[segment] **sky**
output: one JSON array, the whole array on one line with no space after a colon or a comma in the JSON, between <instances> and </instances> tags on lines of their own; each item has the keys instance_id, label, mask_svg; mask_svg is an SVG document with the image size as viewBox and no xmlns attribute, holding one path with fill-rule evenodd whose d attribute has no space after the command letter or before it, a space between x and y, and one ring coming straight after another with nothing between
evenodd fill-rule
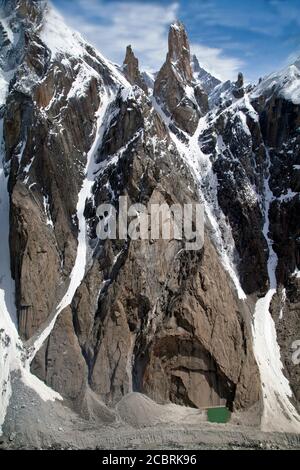
<instances>
[{"instance_id":1,"label":"sky","mask_svg":"<svg viewBox=\"0 0 300 470\"><path fill-rule=\"evenodd\" d=\"M177 18L184 23L190 40L192 54L196 54L202 66L222 80L234 79L240 70L244 73L247 81L255 81L260 77L280 69L293 62L300 54L300 0L127 0L52 0L52 4L62 13L67 23L78 31L105 56L114 62L121 64L124 58L126 45L131 44L143 70L156 71L163 65L167 49L168 26Z\"/></svg>"}]
</instances>

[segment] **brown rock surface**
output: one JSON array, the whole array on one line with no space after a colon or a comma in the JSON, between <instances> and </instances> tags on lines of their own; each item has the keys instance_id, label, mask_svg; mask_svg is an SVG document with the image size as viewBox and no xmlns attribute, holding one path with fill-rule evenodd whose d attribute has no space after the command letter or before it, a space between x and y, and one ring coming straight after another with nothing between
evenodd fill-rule
<instances>
[{"instance_id":1,"label":"brown rock surface","mask_svg":"<svg viewBox=\"0 0 300 470\"><path fill-rule=\"evenodd\" d=\"M141 75L139 68L139 64L138 60L135 56L133 51L131 45L128 45L126 51L126 55L123 64L123 70L124 74L127 79L132 85L136 85L140 87L147 95L148 92L148 88Z\"/></svg>"},{"instance_id":2,"label":"brown rock surface","mask_svg":"<svg viewBox=\"0 0 300 470\"><path fill-rule=\"evenodd\" d=\"M158 74L155 81L154 88L154 96L166 114L171 116L176 126L190 134L195 133L200 116L204 115L208 110L208 99L206 93L193 80L193 74L191 64L190 48L186 32L183 26L179 21L170 26L168 53L164 64ZM190 91L187 93L187 86Z\"/></svg>"},{"instance_id":3,"label":"brown rock surface","mask_svg":"<svg viewBox=\"0 0 300 470\"><path fill-rule=\"evenodd\" d=\"M68 403L85 416L100 413L102 401L112 406L130 391L144 392L161 403L172 402L196 407L224 403L233 408L248 408L260 400L260 385L250 339L250 313L240 301L211 240L206 236L204 249L194 253L183 250L185 240L99 241L96 236L96 208L101 203L113 203L118 211L118 195L127 195L130 203L180 203L199 202L198 183L176 149L165 124L155 110L149 97L135 86L124 94L124 85L114 79L110 68L90 46L85 46L81 57L50 57L47 47L22 23L27 52L20 62L16 80L12 82L4 113L4 128L11 209L10 243L13 275L16 282L16 295L20 335L26 339L31 338L55 310L74 264L77 246L78 226L76 206L88 153L95 138L96 116L104 86L114 97L109 109L109 116L95 160L99 166L93 174L95 180L91 196L86 203L88 257L85 276L71 303L59 316L52 332L32 364L32 371L53 388L63 394ZM193 80L187 35L179 22L170 28L168 57L156 80L154 96L178 128L193 134L202 115L207 112L207 96ZM126 60L128 79L136 85L139 79L137 61L128 49ZM251 211L241 205L237 208L248 221L244 234L259 212L258 206ZM38 79L23 86L29 70ZM76 85L83 75L87 79L79 94ZM244 238L244 246L249 250L249 238ZM253 242L250 253L257 248Z\"/></svg>"}]
</instances>

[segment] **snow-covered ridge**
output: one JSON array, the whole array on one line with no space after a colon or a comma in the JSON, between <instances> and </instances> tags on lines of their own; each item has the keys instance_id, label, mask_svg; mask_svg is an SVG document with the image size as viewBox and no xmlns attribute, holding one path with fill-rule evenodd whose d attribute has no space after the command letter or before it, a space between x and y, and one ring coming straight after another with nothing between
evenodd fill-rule
<instances>
[{"instance_id":1,"label":"snow-covered ridge","mask_svg":"<svg viewBox=\"0 0 300 470\"><path fill-rule=\"evenodd\" d=\"M95 53L92 58L106 67L110 72L112 77L118 85L121 84L126 87L128 87L128 83L126 79L112 63L85 41L79 33L75 32L65 24L63 17L59 13L52 5L47 4L44 15L44 19L39 34L41 39L51 51L53 61L57 56L74 57L83 60L85 56L90 55L89 49L94 51Z\"/></svg>"},{"instance_id":2,"label":"snow-covered ridge","mask_svg":"<svg viewBox=\"0 0 300 470\"><path fill-rule=\"evenodd\" d=\"M300 103L300 57L295 63L280 71L272 74L264 78L255 89L252 94L252 98L257 98L262 95L269 95L274 92L279 96L291 101L298 106Z\"/></svg>"}]
</instances>

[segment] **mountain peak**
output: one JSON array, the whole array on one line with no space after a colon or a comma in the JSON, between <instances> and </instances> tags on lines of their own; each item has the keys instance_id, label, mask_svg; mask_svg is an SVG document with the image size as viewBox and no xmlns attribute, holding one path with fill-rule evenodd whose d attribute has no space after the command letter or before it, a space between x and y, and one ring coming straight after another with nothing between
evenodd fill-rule
<instances>
[{"instance_id":1,"label":"mountain peak","mask_svg":"<svg viewBox=\"0 0 300 470\"><path fill-rule=\"evenodd\" d=\"M145 93L148 93L148 89L146 84L143 79L139 69L139 62L133 51L132 46L128 45L126 49L126 53L125 58L123 64L123 71L126 78L130 84L139 86Z\"/></svg>"},{"instance_id":2,"label":"mountain peak","mask_svg":"<svg viewBox=\"0 0 300 470\"><path fill-rule=\"evenodd\" d=\"M237 88L242 88L244 85L244 78L243 73L239 72L238 75L237 80L235 84Z\"/></svg>"},{"instance_id":3,"label":"mountain peak","mask_svg":"<svg viewBox=\"0 0 300 470\"><path fill-rule=\"evenodd\" d=\"M194 54L193 53L191 60L192 67L194 72L198 72L202 70L205 70L200 67L199 61L196 55Z\"/></svg>"},{"instance_id":4,"label":"mountain peak","mask_svg":"<svg viewBox=\"0 0 300 470\"><path fill-rule=\"evenodd\" d=\"M300 55L298 58L294 63L295 66L299 69L300 69Z\"/></svg>"},{"instance_id":5,"label":"mountain peak","mask_svg":"<svg viewBox=\"0 0 300 470\"><path fill-rule=\"evenodd\" d=\"M200 116L206 113L208 109L208 99L200 84L194 79L191 62L190 47L187 34L184 26L181 22L177 21L170 26L168 41L168 53L165 61L156 78L154 86L154 95L166 114L173 116L173 120L176 126L191 135L195 132Z\"/></svg>"},{"instance_id":6,"label":"mountain peak","mask_svg":"<svg viewBox=\"0 0 300 470\"><path fill-rule=\"evenodd\" d=\"M192 67L191 69L190 47L187 34L184 25L178 20L171 25L169 30L168 45L168 50L167 61L171 62L181 74L187 81L193 81Z\"/></svg>"},{"instance_id":7,"label":"mountain peak","mask_svg":"<svg viewBox=\"0 0 300 470\"><path fill-rule=\"evenodd\" d=\"M170 29L173 29L178 31L183 30L185 29L183 23L178 19L177 19L170 25Z\"/></svg>"},{"instance_id":8,"label":"mountain peak","mask_svg":"<svg viewBox=\"0 0 300 470\"><path fill-rule=\"evenodd\" d=\"M201 84L202 87L204 91L208 94L210 94L221 82L221 81L212 75L203 68L200 65L197 57L194 53L191 60L191 65L193 73L194 79Z\"/></svg>"}]
</instances>

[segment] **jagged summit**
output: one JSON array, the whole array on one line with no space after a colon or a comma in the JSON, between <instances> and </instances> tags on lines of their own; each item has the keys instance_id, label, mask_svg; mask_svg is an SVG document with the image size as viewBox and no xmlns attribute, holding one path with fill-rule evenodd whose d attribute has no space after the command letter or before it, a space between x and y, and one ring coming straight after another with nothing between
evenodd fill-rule
<instances>
[{"instance_id":1,"label":"jagged summit","mask_svg":"<svg viewBox=\"0 0 300 470\"><path fill-rule=\"evenodd\" d=\"M236 82L234 84L232 91L233 96L237 99L239 99L243 97L245 93L244 86L244 78L243 73L239 72L238 75Z\"/></svg>"},{"instance_id":2,"label":"jagged summit","mask_svg":"<svg viewBox=\"0 0 300 470\"><path fill-rule=\"evenodd\" d=\"M168 43L168 51L165 63L160 70L156 78L154 86L154 96L166 114L173 116L174 124L187 133L191 134L195 131L200 117L208 111L208 99L206 94L199 83L194 80L191 63L190 48L186 31L182 23L177 22L172 24L169 30Z\"/></svg>"},{"instance_id":3,"label":"jagged summit","mask_svg":"<svg viewBox=\"0 0 300 470\"><path fill-rule=\"evenodd\" d=\"M168 42L168 52L166 61L174 65L176 69L181 75L183 80L189 82L193 80L192 70L190 62L190 47L186 31L184 25L178 19L175 23L171 24L169 31Z\"/></svg>"},{"instance_id":4,"label":"jagged summit","mask_svg":"<svg viewBox=\"0 0 300 470\"><path fill-rule=\"evenodd\" d=\"M133 85L137 85L146 93L148 93L148 89L146 84L140 72L139 67L139 62L134 53L131 45L127 45L125 58L123 64L123 72L128 81Z\"/></svg>"},{"instance_id":5,"label":"jagged summit","mask_svg":"<svg viewBox=\"0 0 300 470\"><path fill-rule=\"evenodd\" d=\"M204 91L208 94L210 94L221 82L221 81L212 75L203 68L200 65L198 59L196 55L193 55L192 58L191 62L193 74L195 80L199 81Z\"/></svg>"},{"instance_id":6,"label":"jagged summit","mask_svg":"<svg viewBox=\"0 0 300 470\"><path fill-rule=\"evenodd\" d=\"M300 105L300 57L294 63L289 66L278 72L273 73L262 79L258 85L254 90L253 97L258 97L261 95L268 97L274 93L278 96L280 96L296 104Z\"/></svg>"}]
</instances>

